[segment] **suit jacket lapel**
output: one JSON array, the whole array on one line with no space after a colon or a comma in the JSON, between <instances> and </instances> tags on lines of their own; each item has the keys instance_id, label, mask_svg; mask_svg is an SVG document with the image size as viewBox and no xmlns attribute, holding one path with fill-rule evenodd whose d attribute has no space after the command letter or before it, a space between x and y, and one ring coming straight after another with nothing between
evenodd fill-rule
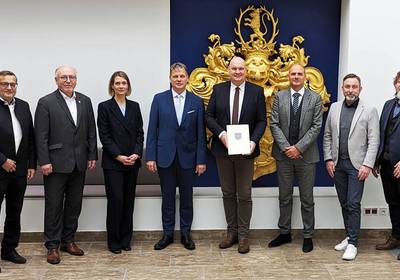
<instances>
[{"instance_id":1,"label":"suit jacket lapel","mask_svg":"<svg viewBox=\"0 0 400 280\"><path fill-rule=\"evenodd\" d=\"M352 120L350 129L349 134L349 138L354 130L356 124L361 115L364 110L364 105L361 100L360 100L355 112Z\"/></svg>"},{"instance_id":2,"label":"suit jacket lapel","mask_svg":"<svg viewBox=\"0 0 400 280\"><path fill-rule=\"evenodd\" d=\"M126 102L126 106L125 117L123 115L117 103L113 97L110 101L111 104L110 109L111 107L111 111L120 123L125 127L128 132L130 132L130 130L127 123L129 110L129 104L130 103Z\"/></svg>"},{"instance_id":3,"label":"suit jacket lapel","mask_svg":"<svg viewBox=\"0 0 400 280\"><path fill-rule=\"evenodd\" d=\"M287 92L287 94L284 94L284 101L283 108L285 117L286 116L288 123L288 130L290 125L290 121L291 103L291 93L289 89Z\"/></svg>"},{"instance_id":4,"label":"suit jacket lapel","mask_svg":"<svg viewBox=\"0 0 400 280\"><path fill-rule=\"evenodd\" d=\"M248 106L247 104L249 103L250 95L246 93L248 89L248 85L246 82L245 87L243 99L242 106L241 105L240 115L238 121L239 124L240 122L240 121L242 117L245 113Z\"/></svg>"},{"instance_id":5,"label":"suit jacket lapel","mask_svg":"<svg viewBox=\"0 0 400 280\"><path fill-rule=\"evenodd\" d=\"M170 117L174 120L175 120L176 126L179 126L176 112L174 103L172 90L170 90L166 95L166 104L164 105L168 106L165 108L171 108L171 110L170 111L173 116Z\"/></svg>"},{"instance_id":6,"label":"suit jacket lapel","mask_svg":"<svg viewBox=\"0 0 400 280\"><path fill-rule=\"evenodd\" d=\"M78 128L81 122L82 112L82 105L81 101L82 102L79 94L77 92L76 95L76 100L77 116L77 122L76 127Z\"/></svg>"},{"instance_id":7,"label":"suit jacket lapel","mask_svg":"<svg viewBox=\"0 0 400 280\"><path fill-rule=\"evenodd\" d=\"M181 120L181 125L183 124L186 118L187 113L189 109L190 108L191 108L192 99L189 93L190 92L186 92L186 96L185 98L183 112Z\"/></svg>"},{"instance_id":8,"label":"suit jacket lapel","mask_svg":"<svg viewBox=\"0 0 400 280\"><path fill-rule=\"evenodd\" d=\"M222 104L227 104L226 109L226 116L228 121L228 125L229 124L233 123L231 121L230 103L230 87L231 83L227 81L225 89L220 93L224 94L223 99L225 100L222 100Z\"/></svg>"},{"instance_id":9,"label":"suit jacket lapel","mask_svg":"<svg viewBox=\"0 0 400 280\"><path fill-rule=\"evenodd\" d=\"M311 95L309 91L306 89L305 88L304 94L302 98L301 105L300 125L300 130L301 132L301 127L304 122L305 115L307 114L304 114L308 111L311 99Z\"/></svg>"},{"instance_id":10,"label":"suit jacket lapel","mask_svg":"<svg viewBox=\"0 0 400 280\"><path fill-rule=\"evenodd\" d=\"M64 98L61 93L60 93L57 89L56 94L57 101L67 116L68 118L74 126L76 126L73 119L68 107ZM78 107L77 105L77 110L79 113ZM79 117L79 114L78 115Z\"/></svg>"}]
</instances>

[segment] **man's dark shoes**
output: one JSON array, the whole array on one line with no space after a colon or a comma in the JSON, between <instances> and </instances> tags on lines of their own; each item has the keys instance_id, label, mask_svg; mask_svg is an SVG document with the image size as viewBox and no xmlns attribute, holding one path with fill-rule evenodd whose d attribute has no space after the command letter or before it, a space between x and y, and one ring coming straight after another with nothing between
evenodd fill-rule
<instances>
[{"instance_id":1,"label":"man's dark shoes","mask_svg":"<svg viewBox=\"0 0 400 280\"><path fill-rule=\"evenodd\" d=\"M72 255L77 256L82 256L84 255L84 251L77 246L74 242L70 242L72 243L64 244L60 247L61 252L62 251L67 252Z\"/></svg>"},{"instance_id":2,"label":"man's dark shoes","mask_svg":"<svg viewBox=\"0 0 400 280\"><path fill-rule=\"evenodd\" d=\"M164 235L154 246L154 250L160 250L165 249L168 245L172 244L174 240L173 237L174 236L168 236Z\"/></svg>"},{"instance_id":3,"label":"man's dark shoes","mask_svg":"<svg viewBox=\"0 0 400 280\"><path fill-rule=\"evenodd\" d=\"M312 238L304 238L303 243L302 251L305 253L311 252L313 249L313 243Z\"/></svg>"},{"instance_id":4,"label":"man's dark shoes","mask_svg":"<svg viewBox=\"0 0 400 280\"><path fill-rule=\"evenodd\" d=\"M113 249L109 248L109 251L114 254L121 254L122 253L121 249Z\"/></svg>"},{"instance_id":5,"label":"man's dark shoes","mask_svg":"<svg viewBox=\"0 0 400 280\"><path fill-rule=\"evenodd\" d=\"M122 250L127 251L131 251L132 249L132 247L130 246L126 246L122 247Z\"/></svg>"},{"instance_id":6,"label":"man's dark shoes","mask_svg":"<svg viewBox=\"0 0 400 280\"><path fill-rule=\"evenodd\" d=\"M241 238L239 242L238 248L238 252L242 254L245 254L249 252L250 250L250 243L248 238Z\"/></svg>"},{"instance_id":7,"label":"man's dark shoes","mask_svg":"<svg viewBox=\"0 0 400 280\"><path fill-rule=\"evenodd\" d=\"M400 240L395 238L391 236L386 240L386 242L382 244L377 244L376 246L376 250L390 250L395 249L399 247L400 247Z\"/></svg>"},{"instance_id":8,"label":"man's dark shoes","mask_svg":"<svg viewBox=\"0 0 400 280\"><path fill-rule=\"evenodd\" d=\"M190 235L191 234L182 234L181 239L181 244L183 244L184 248L186 248L188 250L194 250L195 248L195 244Z\"/></svg>"},{"instance_id":9,"label":"man's dark shoes","mask_svg":"<svg viewBox=\"0 0 400 280\"><path fill-rule=\"evenodd\" d=\"M51 264L56 264L60 263L60 255L58 249L49 249L47 253L47 262Z\"/></svg>"},{"instance_id":10,"label":"man's dark shoes","mask_svg":"<svg viewBox=\"0 0 400 280\"><path fill-rule=\"evenodd\" d=\"M225 239L220 242L219 247L221 249L226 249L232 247L233 245L238 243L238 237L236 235L230 234L228 233Z\"/></svg>"},{"instance_id":11,"label":"man's dark shoes","mask_svg":"<svg viewBox=\"0 0 400 280\"><path fill-rule=\"evenodd\" d=\"M1 258L2 260L6 260L12 262L16 264L22 264L26 263L26 259L20 255L18 253L15 249L12 249L10 252L6 253L1 253Z\"/></svg>"},{"instance_id":12,"label":"man's dark shoes","mask_svg":"<svg viewBox=\"0 0 400 280\"><path fill-rule=\"evenodd\" d=\"M276 238L269 242L268 247L272 248L273 247L277 247L287 243L291 243L292 240L291 235L290 233L286 234L279 234Z\"/></svg>"}]
</instances>

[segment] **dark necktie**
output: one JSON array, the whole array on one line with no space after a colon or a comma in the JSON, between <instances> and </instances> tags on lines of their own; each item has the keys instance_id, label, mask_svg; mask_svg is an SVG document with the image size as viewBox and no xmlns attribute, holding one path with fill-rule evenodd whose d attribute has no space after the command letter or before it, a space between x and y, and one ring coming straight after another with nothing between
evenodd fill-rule
<instances>
[{"instance_id":1,"label":"dark necktie","mask_svg":"<svg viewBox=\"0 0 400 280\"><path fill-rule=\"evenodd\" d=\"M392 116L393 118L397 117L400 113L400 103L399 99L396 99L396 103L395 107L393 111L393 116Z\"/></svg>"},{"instance_id":2,"label":"dark necktie","mask_svg":"<svg viewBox=\"0 0 400 280\"><path fill-rule=\"evenodd\" d=\"M233 106L232 120L232 124L238 124L238 120L239 104L239 92L240 88L236 86L235 91Z\"/></svg>"},{"instance_id":3,"label":"dark necktie","mask_svg":"<svg viewBox=\"0 0 400 280\"><path fill-rule=\"evenodd\" d=\"M296 91L293 95L293 109L294 113L297 113L297 111L299 107L299 102L300 94L297 92Z\"/></svg>"}]
</instances>

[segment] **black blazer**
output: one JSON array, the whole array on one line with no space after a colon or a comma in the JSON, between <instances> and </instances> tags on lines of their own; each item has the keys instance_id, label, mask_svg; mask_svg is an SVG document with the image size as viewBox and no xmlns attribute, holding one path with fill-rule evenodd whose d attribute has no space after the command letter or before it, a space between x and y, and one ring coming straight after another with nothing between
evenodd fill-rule
<instances>
[{"instance_id":1,"label":"black blazer","mask_svg":"<svg viewBox=\"0 0 400 280\"><path fill-rule=\"evenodd\" d=\"M52 93L45 96L39 99L35 114L35 135L38 158L38 162L40 166L51 163L53 167L53 172L66 173L72 172L76 166L79 171L85 171L87 167L87 160L97 160L97 151L96 128L92 106L90 98L80 93L76 92L77 118L76 126L65 101L60 92L57 90Z\"/></svg>"},{"instance_id":2,"label":"black blazer","mask_svg":"<svg viewBox=\"0 0 400 280\"><path fill-rule=\"evenodd\" d=\"M229 100L230 94L230 88L231 82L229 81L214 86L213 90L206 112L206 124L209 129L213 133L211 147L211 151L214 156L228 156L227 150L218 137L221 132L226 130L226 125L231 124L230 115L230 104ZM239 119L239 124L249 124L250 140L256 143L256 146L253 153L245 157L250 158L257 157L260 153L259 142L264 133L266 126L266 106L263 88L246 81L245 86L243 102Z\"/></svg>"},{"instance_id":3,"label":"black blazer","mask_svg":"<svg viewBox=\"0 0 400 280\"><path fill-rule=\"evenodd\" d=\"M395 97L385 102L381 115L380 120L380 143L378 151L375 165L378 166L381 164L380 161L384 151L384 147L386 134L386 129L388 125L389 120L392 116L391 115L392 109L395 105L397 101ZM400 138L400 117L393 127L393 131L388 140L391 150L389 154L391 166L397 165L395 164L400 161L400 148L394 148L398 147Z\"/></svg>"},{"instance_id":4,"label":"black blazer","mask_svg":"<svg viewBox=\"0 0 400 280\"><path fill-rule=\"evenodd\" d=\"M15 174L19 176L27 176L27 169L36 169L36 157L34 137L32 118L28 103L15 97L15 106L14 111L22 130L22 138L17 154L15 151L15 146L13 130L10 111L7 105L0 101L0 139L1 137L0 146L0 166L8 159L16 160L16 170ZM0 179L5 177L9 174L2 168L0 168Z\"/></svg>"},{"instance_id":5,"label":"black blazer","mask_svg":"<svg viewBox=\"0 0 400 280\"><path fill-rule=\"evenodd\" d=\"M113 97L112 99L100 103L98 107L98 117L97 122L100 140L103 146L102 163L102 167L105 169L120 170L122 171L141 166L141 161L137 160L133 166L126 166L114 159L119 155L129 156L133 154L138 154L140 158L142 157L144 136L143 127L143 121L139 105L137 102L126 100L126 106L125 117L122 113L117 103Z\"/></svg>"}]
</instances>

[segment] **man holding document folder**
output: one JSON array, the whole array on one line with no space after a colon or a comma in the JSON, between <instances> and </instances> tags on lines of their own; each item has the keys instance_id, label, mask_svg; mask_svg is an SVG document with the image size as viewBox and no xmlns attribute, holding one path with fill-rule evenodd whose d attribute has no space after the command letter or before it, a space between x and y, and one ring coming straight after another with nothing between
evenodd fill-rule
<instances>
[{"instance_id":1,"label":"man holding document folder","mask_svg":"<svg viewBox=\"0 0 400 280\"><path fill-rule=\"evenodd\" d=\"M216 158L217 165L223 198L224 207L227 224L227 237L218 245L222 249L228 248L239 242L238 252L244 254L249 252L249 228L252 211L251 191L254 168L254 158L260 154L259 141L263 135L266 125L266 108L263 88L246 81L246 71L244 59L235 55L230 62L228 70L230 81L215 85L206 111L206 122L207 126L213 134L211 146L211 152Z\"/></svg>"}]
</instances>

